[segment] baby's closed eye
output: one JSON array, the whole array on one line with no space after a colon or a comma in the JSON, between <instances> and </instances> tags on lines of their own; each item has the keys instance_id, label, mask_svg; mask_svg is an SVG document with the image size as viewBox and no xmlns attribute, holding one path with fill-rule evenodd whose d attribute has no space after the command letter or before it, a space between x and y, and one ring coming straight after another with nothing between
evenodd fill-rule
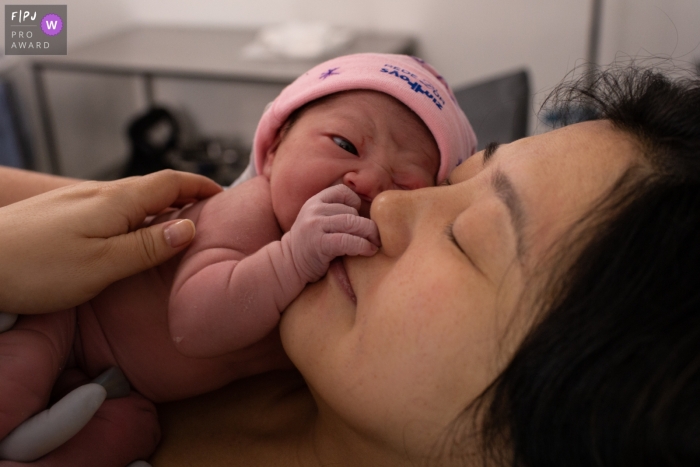
<instances>
[{"instance_id":1,"label":"baby's closed eye","mask_svg":"<svg viewBox=\"0 0 700 467\"><path fill-rule=\"evenodd\" d=\"M393 183L394 189L405 190L414 190L427 187L434 186L434 183L430 174L420 170L415 170L411 171L402 171L393 174Z\"/></svg>"}]
</instances>

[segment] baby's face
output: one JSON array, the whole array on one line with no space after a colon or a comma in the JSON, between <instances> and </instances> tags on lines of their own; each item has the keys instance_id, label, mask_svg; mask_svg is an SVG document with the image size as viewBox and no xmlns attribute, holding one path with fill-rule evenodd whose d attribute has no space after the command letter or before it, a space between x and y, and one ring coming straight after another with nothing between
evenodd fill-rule
<instances>
[{"instance_id":1,"label":"baby's face","mask_svg":"<svg viewBox=\"0 0 700 467\"><path fill-rule=\"evenodd\" d=\"M371 202L380 192L391 189L410 190L434 185L440 160L437 144L426 126L413 112L391 96L375 91L358 90L337 94L307 109L268 152L262 173L270 179L273 208L281 227L286 231L290 229L305 201L325 188L342 183L354 190L362 200L361 214L367 216Z\"/></svg>"}]
</instances>

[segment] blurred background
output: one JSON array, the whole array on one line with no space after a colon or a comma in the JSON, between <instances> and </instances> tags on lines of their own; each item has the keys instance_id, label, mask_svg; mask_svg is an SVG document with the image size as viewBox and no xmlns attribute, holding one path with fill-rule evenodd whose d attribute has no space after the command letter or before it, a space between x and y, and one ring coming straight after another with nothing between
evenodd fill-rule
<instances>
[{"instance_id":1,"label":"blurred background","mask_svg":"<svg viewBox=\"0 0 700 467\"><path fill-rule=\"evenodd\" d=\"M700 0L351 0L196 0L42 0L41 4L67 4L68 56L5 56L0 59L0 163L76 177L106 179L149 169L148 163L133 158L157 158L159 163L209 175L227 184L245 164L255 127L264 107L292 78L329 56L360 51L401 52L420 56L438 69L458 93L467 114L478 129L482 147L492 137L503 140L545 130L536 113L547 92L576 67L585 68L590 61L602 64L634 58L666 57L690 69L700 62ZM39 2L15 0L4 4L31 5ZM500 135L499 122L509 130Z\"/></svg>"}]
</instances>

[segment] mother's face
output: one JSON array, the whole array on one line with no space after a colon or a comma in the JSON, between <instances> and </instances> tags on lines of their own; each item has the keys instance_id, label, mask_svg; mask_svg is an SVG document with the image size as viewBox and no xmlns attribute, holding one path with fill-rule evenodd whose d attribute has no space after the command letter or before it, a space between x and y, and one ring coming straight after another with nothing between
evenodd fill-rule
<instances>
[{"instance_id":1,"label":"mother's face","mask_svg":"<svg viewBox=\"0 0 700 467\"><path fill-rule=\"evenodd\" d=\"M309 384L321 411L362 433L381 439L401 450L420 451L432 445L445 427L495 379L517 348L532 317L526 305L515 312L527 281L554 242L618 179L635 158L636 147L632 141L605 122L586 122L498 147L493 154L478 153L452 172L449 185L412 191L386 191L375 199L370 215L378 224L383 247L372 258L348 257L335 264L324 279L308 287L283 315L281 330L284 347Z\"/></svg>"}]
</instances>

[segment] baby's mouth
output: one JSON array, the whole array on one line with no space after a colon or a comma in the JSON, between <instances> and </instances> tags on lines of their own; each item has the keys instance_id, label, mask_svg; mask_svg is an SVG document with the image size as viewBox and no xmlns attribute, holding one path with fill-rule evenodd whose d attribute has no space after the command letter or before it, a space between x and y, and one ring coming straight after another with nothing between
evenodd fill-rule
<instances>
[{"instance_id":1,"label":"baby's mouth","mask_svg":"<svg viewBox=\"0 0 700 467\"><path fill-rule=\"evenodd\" d=\"M341 288L346 294L352 302L356 304L357 299L346 271L342 257L337 257L330 263L329 271L336 279Z\"/></svg>"},{"instance_id":2,"label":"baby's mouth","mask_svg":"<svg viewBox=\"0 0 700 467\"><path fill-rule=\"evenodd\" d=\"M370 218L371 200L367 200L363 198L361 198L361 206L359 212L358 212L361 217Z\"/></svg>"}]
</instances>

